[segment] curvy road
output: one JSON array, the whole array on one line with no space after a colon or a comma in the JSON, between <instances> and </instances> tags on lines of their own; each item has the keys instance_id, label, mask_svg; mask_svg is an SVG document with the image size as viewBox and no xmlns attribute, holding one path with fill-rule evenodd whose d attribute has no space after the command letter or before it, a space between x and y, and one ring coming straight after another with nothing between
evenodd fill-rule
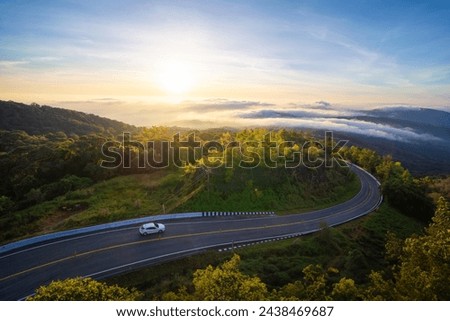
<instances>
[{"instance_id":1,"label":"curvy road","mask_svg":"<svg viewBox=\"0 0 450 321\"><path fill-rule=\"evenodd\" d=\"M49 283L53 280L79 276L90 276L98 279L131 270L197 253L209 249L223 249L236 245L283 237L297 236L319 230L323 221L330 226L341 224L374 211L382 201L378 181L372 176L358 167L351 165L352 170L361 180L361 190L351 199L333 207L306 213L281 216L248 216L208 217L164 222L166 226L166 232L161 236L141 236L138 232L138 225L70 237L11 251L0 256L0 300L19 300L34 293L35 288Z\"/></svg>"}]
</instances>

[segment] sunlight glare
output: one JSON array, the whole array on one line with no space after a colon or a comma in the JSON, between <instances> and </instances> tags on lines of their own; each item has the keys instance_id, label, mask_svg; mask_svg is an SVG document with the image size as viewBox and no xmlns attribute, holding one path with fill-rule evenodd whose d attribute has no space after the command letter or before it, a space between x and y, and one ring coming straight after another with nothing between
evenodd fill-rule
<instances>
[{"instance_id":1,"label":"sunlight glare","mask_svg":"<svg viewBox=\"0 0 450 321\"><path fill-rule=\"evenodd\" d=\"M171 95L178 95L185 94L190 91L193 87L195 83L195 79L194 70L190 64L179 61L165 61L160 67L158 73L158 79L157 81L160 87L166 92Z\"/></svg>"}]
</instances>

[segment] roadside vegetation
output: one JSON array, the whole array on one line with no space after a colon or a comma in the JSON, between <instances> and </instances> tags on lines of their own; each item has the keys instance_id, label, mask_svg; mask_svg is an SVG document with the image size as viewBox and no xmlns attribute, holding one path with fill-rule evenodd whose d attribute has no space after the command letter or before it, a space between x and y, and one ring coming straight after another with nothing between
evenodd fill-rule
<instances>
[{"instance_id":1,"label":"roadside vegetation","mask_svg":"<svg viewBox=\"0 0 450 321\"><path fill-rule=\"evenodd\" d=\"M450 287L447 281L450 275L450 269L448 261L450 217L449 203L441 196L431 223L424 229L423 224L384 205L378 212L336 228L323 227L321 231L310 236L242 248L227 252L210 251L199 255L182 259L175 264L171 262L115 277L101 283L87 279L67 279L39 288L33 300L199 300L321 300L450 300ZM89 284L89 291L83 284Z\"/></svg>"},{"instance_id":2,"label":"roadside vegetation","mask_svg":"<svg viewBox=\"0 0 450 321\"><path fill-rule=\"evenodd\" d=\"M43 286L37 289L35 295L27 298L27 301L131 301L140 299L142 295L140 292L134 289L129 290L115 285L109 286L102 282L97 281L90 278L70 278L65 280L52 281L49 285Z\"/></svg>"},{"instance_id":3,"label":"roadside vegetation","mask_svg":"<svg viewBox=\"0 0 450 321\"><path fill-rule=\"evenodd\" d=\"M163 213L162 201L164 201L167 212L178 205L178 198L169 197L183 181L183 171L162 171L149 174L120 176L80 189L69 192L52 200L41 203L13 213L14 221L7 221L8 225L14 228L2 234L2 238L15 237L26 237L34 234L68 229L155 214Z\"/></svg>"},{"instance_id":4,"label":"roadside vegetation","mask_svg":"<svg viewBox=\"0 0 450 321\"><path fill-rule=\"evenodd\" d=\"M349 199L359 191L360 184L358 179L346 169L316 169L312 171L297 169L288 169L284 168L270 169L260 167L252 169L241 168L229 169L222 168L211 171L201 191L176 209L181 212L192 211L248 211L274 211L278 214L298 213L313 209L317 209L331 206Z\"/></svg>"},{"instance_id":5,"label":"roadside vegetation","mask_svg":"<svg viewBox=\"0 0 450 321\"><path fill-rule=\"evenodd\" d=\"M205 269L208 265L217 266L230 259L234 253L240 256L239 270L246 275L257 276L266 286L269 291L277 290L302 278L302 270L310 265L319 265L326 272L329 268L334 272L329 276L335 281L343 277L351 278L362 285L369 282L368 276L372 270L389 272L389 261L386 257L385 245L389 237L395 235L400 239L404 239L413 234L422 234L424 226L422 222L406 216L384 203L378 211L352 222L336 227L330 227L324 226L321 231L308 236L239 248L226 252L210 251L206 253L182 259L175 264L170 262L115 277L108 280L109 284L118 284L125 287L135 287L145 294L144 298L149 300L162 299L166 293L175 292L180 288L192 289L192 279L195 271L199 269Z\"/></svg>"},{"instance_id":6,"label":"roadside vegetation","mask_svg":"<svg viewBox=\"0 0 450 321\"><path fill-rule=\"evenodd\" d=\"M255 299L360 300L366 299L449 300L449 212L448 208L449 176L417 178L389 155L380 155L370 149L353 146L338 151L333 149L335 143L326 137L313 137L311 133L297 130L272 130L261 128L240 130L216 129L201 131L163 127L139 128L89 115L44 107L19 105L8 117L12 120L0 132L0 244L40 234L108 222L165 213L197 211L274 211L281 215L328 207L349 199L359 191L359 180L342 163L341 157L365 168L380 180L385 201L378 211L352 222L333 228L323 226L321 231L309 236L240 249L225 254L213 251L116 277L106 281L128 288L137 288L140 292L120 292L135 298L156 299L225 299L236 300L250 297L250 291ZM26 115L28 106L39 120L29 126L19 126ZM216 285L232 281L238 285L221 291ZM337 160L332 166L317 166L330 157ZM164 147L172 141L175 147L165 152ZM66 119L60 124L45 120ZM157 166L147 166L150 159ZM195 144L209 148L194 148Z\"/></svg>"},{"instance_id":7,"label":"roadside vegetation","mask_svg":"<svg viewBox=\"0 0 450 321\"><path fill-rule=\"evenodd\" d=\"M356 163L376 176L382 182L382 191L388 203L403 213L421 220L426 223L430 222L435 210L435 205L431 196L432 190L431 179L419 179L414 177L400 162L393 160L390 155L381 156L369 149L352 146L351 148L344 149L342 153L344 158Z\"/></svg>"},{"instance_id":8,"label":"roadside vegetation","mask_svg":"<svg viewBox=\"0 0 450 321\"><path fill-rule=\"evenodd\" d=\"M367 169L381 180L385 202L379 210L365 217L335 228L324 226L321 231L310 236L243 248L226 253L211 252L181 260L178 264L168 263L114 278L108 281L139 288L149 300L166 300L211 299L198 285L213 281L213 275L224 275L218 282L226 282L228 273L235 276L230 279L251 279L254 286L265 299L278 300L290 299L313 300L448 300L450 296L449 288L445 280L450 277L449 256L450 240L448 236L450 211L446 198L437 195L445 195L448 180L443 178L415 178L398 162L394 161L388 156L380 156L371 150L352 147L343 151L345 157ZM235 296L220 291L217 298L228 295L229 300L239 299L240 294ZM203 275L210 275L209 281L204 280ZM421 291L424 286L428 291Z\"/></svg>"},{"instance_id":9,"label":"roadside vegetation","mask_svg":"<svg viewBox=\"0 0 450 321\"><path fill-rule=\"evenodd\" d=\"M330 300L439 300L444 301L450 299L450 285L448 281L450 274L449 256L450 252L450 240L447 235L450 228L450 207L444 198L440 198L432 222L424 231L422 236L413 235L405 239L398 238L391 233L387 234L385 257L387 265L381 269L373 266L367 274L358 275L367 265L363 252L351 258L356 248L350 248L347 256L343 255L344 259L349 259L344 265L344 272L335 266L339 261L331 262L327 264L313 263L303 267L291 262L286 264L295 266L292 275L289 279L289 270L286 266L279 270L288 278L283 283L270 289L268 285L258 273L246 272L240 267L241 257L236 253L228 260L216 267L209 265L205 268L196 270L192 276L192 281L186 286L181 286L177 290L164 293L157 299L168 300L250 300L315 300L321 301ZM335 235L325 228L316 236L319 247L316 258L332 250L339 250L340 244ZM271 268L270 279L276 278L276 264L283 259L283 251L278 250L270 255L262 256L260 264L251 263L251 266ZM299 251L291 243L287 250L292 253ZM291 261L291 257L287 261Z\"/></svg>"},{"instance_id":10,"label":"roadside vegetation","mask_svg":"<svg viewBox=\"0 0 450 321\"><path fill-rule=\"evenodd\" d=\"M297 213L331 206L349 199L359 191L359 181L346 167L336 166L329 168L309 163L311 158L317 161L325 153L308 133L294 131L258 129L233 132L215 130L200 132L186 132L178 138L184 142L193 137L202 144L213 141L224 146L223 150L203 150L203 154L197 150L170 150L168 156L172 159L182 160L182 164L171 163L162 169L143 165L144 159L161 157L164 152L155 147L174 139L174 128L156 127L150 129L142 129L133 135L133 142L125 143L126 135L116 138L107 135L69 136L62 132L42 135L30 135L22 131L0 131L0 175L6 178L0 182L0 225L4 231L0 237L2 243L44 233L157 214L196 211L274 211L280 214ZM101 151L103 143L113 141L112 149L120 156L121 163L109 168L98 166L105 158ZM290 144L280 149L265 149L264 144L268 141L275 146L289 140ZM287 169L285 165L288 159L301 164ZM142 142L155 141L154 149L148 150ZM211 158L220 162L210 166Z\"/></svg>"}]
</instances>

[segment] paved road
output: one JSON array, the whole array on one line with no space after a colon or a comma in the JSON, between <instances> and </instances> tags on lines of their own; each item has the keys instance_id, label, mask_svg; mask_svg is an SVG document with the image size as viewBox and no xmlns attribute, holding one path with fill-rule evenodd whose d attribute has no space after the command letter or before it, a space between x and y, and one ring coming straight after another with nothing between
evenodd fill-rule
<instances>
[{"instance_id":1,"label":"paved road","mask_svg":"<svg viewBox=\"0 0 450 321\"><path fill-rule=\"evenodd\" d=\"M378 183L371 175L352 165L352 169L361 180L361 189L355 197L344 203L325 209L307 213L284 216L254 217L215 217L165 222L167 229L162 237L155 236L143 237L138 234L138 226L134 226L73 237L14 251L0 256L0 300L18 300L32 294L37 287L57 279L79 276L89 276L100 278L145 266L186 256L212 248L225 248L237 244L278 237L310 233L319 229L322 221L331 226L340 224L369 213L377 207L381 200Z\"/></svg>"}]
</instances>

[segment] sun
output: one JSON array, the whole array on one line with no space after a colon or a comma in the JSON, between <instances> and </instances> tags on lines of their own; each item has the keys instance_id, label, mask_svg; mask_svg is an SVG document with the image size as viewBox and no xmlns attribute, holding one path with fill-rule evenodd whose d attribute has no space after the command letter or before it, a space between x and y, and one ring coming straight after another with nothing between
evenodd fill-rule
<instances>
[{"instance_id":1,"label":"sun","mask_svg":"<svg viewBox=\"0 0 450 321\"><path fill-rule=\"evenodd\" d=\"M185 62L179 61L164 61L159 67L158 73L157 71L158 77L157 81L159 85L167 94L172 95L180 95L185 94L192 90L192 89L195 84L195 72L193 66Z\"/></svg>"}]
</instances>

